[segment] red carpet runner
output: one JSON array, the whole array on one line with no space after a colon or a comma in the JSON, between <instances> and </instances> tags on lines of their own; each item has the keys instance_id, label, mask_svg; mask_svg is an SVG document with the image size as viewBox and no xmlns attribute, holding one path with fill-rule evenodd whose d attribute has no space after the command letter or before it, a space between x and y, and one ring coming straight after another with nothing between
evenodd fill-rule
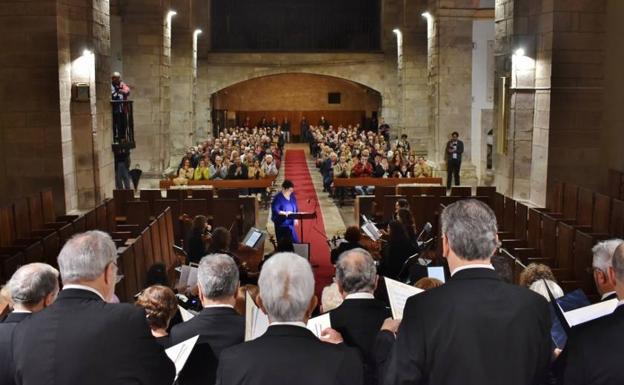
<instances>
[{"instance_id":1,"label":"red carpet runner","mask_svg":"<svg viewBox=\"0 0 624 385\"><path fill-rule=\"evenodd\" d=\"M316 287L316 292L320 304L322 288L331 283L334 273L334 269L330 260L330 251L325 234L325 230L322 213L307 163L304 150L287 150L285 158L285 179L291 180L294 184L299 211L316 211L317 219L313 220L305 220L303 227L304 231L303 236L303 242L310 243L310 260L313 266L318 266L313 269L315 277ZM297 234L301 236L300 227L296 226Z\"/></svg>"}]
</instances>

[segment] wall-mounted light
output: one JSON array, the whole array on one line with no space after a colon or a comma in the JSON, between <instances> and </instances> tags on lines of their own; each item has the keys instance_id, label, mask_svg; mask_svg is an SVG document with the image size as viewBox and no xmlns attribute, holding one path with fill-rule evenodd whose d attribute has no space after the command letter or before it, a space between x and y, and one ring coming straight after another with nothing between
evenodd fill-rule
<instances>
[{"instance_id":1,"label":"wall-mounted light","mask_svg":"<svg viewBox=\"0 0 624 385\"><path fill-rule=\"evenodd\" d=\"M88 49L84 49L82 55L83 56L89 56L93 54L92 51L91 51Z\"/></svg>"},{"instance_id":2,"label":"wall-mounted light","mask_svg":"<svg viewBox=\"0 0 624 385\"><path fill-rule=\"evenodd\" d=\"M519 48L514 51L514 55L518 57L524 57L525 55L525 50L523 48Z\"/></svg>"},{"instance_id":3,"label":"wall-mounted light","mask_svg":"<svg viewBox=\"0 0 624 385\"><path fill-rule=\"evenodd\" d=\"M167 13L166 18L167 21L170 25L171 21L172 17L173 17L178 14L177 13L175 10L171 10Z\"/></svg>"},{"instance_id":4,"label":"wall-mounted light","mask_svg":"<svg viewBox=\"0 0 624 385\"><path fill-rule=\"evenodd\" d=\"M421 14L421 16L427 19L428 21L432 19L432 15L427 11Z\"/></svg>"},{"instance_id":5,"label":"wall-mounted light","mask_svg":"<svg viewBox=\"0 0 624 385\"><path fill-rule=\"evenodd\" d=\"M196 37L204 32L200 29L195 29L194 32L194 38L198 38Z\"/></svg>"}]
</instances>

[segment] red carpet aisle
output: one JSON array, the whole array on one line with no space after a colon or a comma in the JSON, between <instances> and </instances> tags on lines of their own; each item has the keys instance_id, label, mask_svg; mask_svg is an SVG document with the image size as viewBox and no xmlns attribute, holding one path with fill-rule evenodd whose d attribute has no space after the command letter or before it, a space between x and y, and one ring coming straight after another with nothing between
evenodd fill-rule
<instances>
[{"instance_id":1,"label":"red carpet aisle","mask_svg":"<svg viewBox=\"0 0 624 385\"><path fill-rule=\"evenodd\" d=\"M326 241L322 211L318 202L318 199L308 167L304 150L296 150L290 149L286 150L285 163L285 179L291 180L295 186L295 193L298 205L300 211L312 211L316 209L317 219L313 220L305 220L303 238L304 242L310 243L310 259L312 264L319 266L313 269L315 275L316 289L316 293L320 303L320 297L323 287L331 283L334 273L334 268L331 264L330 259L330 249ZM297 233L300 237L300 227L296 226Z\"/></svg>"}]
</instances>

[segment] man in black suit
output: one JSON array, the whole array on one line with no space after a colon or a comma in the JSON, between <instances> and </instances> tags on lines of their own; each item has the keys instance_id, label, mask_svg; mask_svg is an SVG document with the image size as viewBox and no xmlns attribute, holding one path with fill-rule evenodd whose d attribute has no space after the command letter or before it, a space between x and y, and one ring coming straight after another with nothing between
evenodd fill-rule
<instances>
[{"instance_id":1,"label":"man in black suit","mask_svg":"<svg viewBox=\"0 0 624 385\"><path fill-rule=\"evenodd\" d=\"M340 256L336 265L336 279L339 290L344 299L341 305L330 312L330 316L332 328L339 332L347 345L358 349L363 359L365 384L378 384L378 379L373 352L375 339L385 319L391 317L391 312L384 303L374 298L373 294L377 286L377 273L374 261L370 253L360 247L344 252Z\"/></svg>"},{"instance_id":2,"label":"man in black suit","mask_svg":"<svg viewBox=\"0 0 624 385\"><path fill-rule=\"evenodd\" d=\"M194 350L181 373L178 381L180 385L197 384L214 384L219 356L224 349L244 342L245 320L234 309L239 283L239 271L235 261L229 256L225 254L211 254L201 259L198 270L198 284L199 294L203 309L198 315L186 322L174 326L170 333L170 337L173 344L179 343L196 335L200 336Z\"/></svg>"},{"instance_id":3,"label":"man in black suit","mask_svg":"<svg viewBox=\"0 0 624 385\"><path fill-rule=\"evenodd\" d=\"M29 318L31 314L42 310L53 303L59 293L58 271L51 266L41 263L33 263L20 267L6 284L14 309L0 325L0 384L5 385L14 384L11 366L12 355L11 342L13 330L22 321Z\"/></svg>"},{"instance_id":4,"label":"man in black suit","mask_svg":"<svg viewBox=\"0 0 624 385\"><path fill-rule=\"evenodd\" d=\"M566 346L558 360L557 365L561 369L560 376L561 383L565 385L608 385L624 383L624 327L624 286L624 245L619 245L616 250L612 260L612 267L608 268L608 273L615 282L616 293L620 301L615 311L611 314L571 329Z\"/></svg>"},{"instance_id":5,"label":"man in black suit","mask_svg":"<svg viewBox=\"0 0 624 385\"><path fill-rule=\"evenodd\" d=\"M436 384L525 385L538 384L547 370L552 353L550 335L551 322L549 306L543 297L524 288L500 281L489 260L498 246L496 217L490 208L477 200L461 200L446 207L441 215L442 229L443 255L447 258L452 277L442 286L416 295L408 299L394 345L386 367L385 384ZM377 337L390 342L395 338L391 332L384 331Z\"/></svg>"},{"instance_id":6,"label":"man in black suit","mask_svg":"<svg viewBox=\"0 0 624 385\"><path fill-rule=\"evenodd\" d=\"M174 366L152 335L147 324L144 310L128 304L107 304L113 296L118 271L116 247L109 235L98 230L76 235L66 243L57 258L64 287L54 304L23 321L16 327L13 337L13 353L15 372L15 380L18 385L59 385L82 384L99 385L122 384L172 385L175 373Z\"/></svg>"},{"instance_id":7,"label":"man in black suit","mask_svg":"<svg viewBox=\"0 0 624 385\"><path fill-rule=\"evenodd\" d=\"M217 377L217 383L221 385L282 384L312 385L351 384L355 385L362 384L362 365L356 351L341 344L333 344L319 340L311 331L306 328L306 323L317 302L314 292L314 278L309 262L303 258L293 253L278 253L269 259L264 265L259 278L259 305L269 318L270 325L266 333L254 340L227 349L221 354ZM330 339L336 337L332 332Z\"/></svg>"},{"instance_id":8,"label":"man in black suit","mask_svg":"<svg viewBox=\"0 0 624 385\"><path fill-rule=\"evenodd\" d=\"M447 170L447 189L450 189L451 187L452 178L454 177L456 186L460 185L460 174L462 155L464 151L464 146L463 141L459 140L458 137L459 136L458 132L453 132L451 135L451 139L447 142L445 154L446 154Z\"/></svg>"},{"instance_id":9,"label":"man in black suit","mask_svg":"<svg viewBox=\"0 0 624 385\"><path fill-rule=\"evenodd\" d=\"M234 151L232 153L233 162L230 166L228 170L227 179L244 179L244 180L248 179L248 170L247 165L243 164L238 152Z\"/></svg>"},{"instance_id":10,"label":"man in black suit","mask_svg":"<svg viewBox=\"0 0 624 385\"><path fill-rule=\"evenodd\" d=\"M593 257L592 264L593 276L597 291L601 296L601 301L609 300L617 297L615 290L616 283L614 277L608 273L612 265L612 258L617 247L624 242L622 239L610 239L608 240L598 242L592 249Z\"/></svg>"}]
</instances>

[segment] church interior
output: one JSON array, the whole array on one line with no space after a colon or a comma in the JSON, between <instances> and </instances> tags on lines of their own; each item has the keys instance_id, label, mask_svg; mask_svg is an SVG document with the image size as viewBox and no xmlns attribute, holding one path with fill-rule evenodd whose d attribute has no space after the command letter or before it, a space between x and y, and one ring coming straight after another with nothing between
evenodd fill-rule
<instances>
[{"instance_id":1,"label":"church interior","mask_svg":"<svg viewBox=\"0 0 624 385\"><path fill-rule=\"evenodd\" d=\"M430 285L452 286L455 265L446 258L460 246L447 233L454 206L478 202L493 218L497 247L487 258L505 283L539 292L550 302L580 294L582 306L561 301L556 316L624 294L612 249L608 268L596 263L598 246L624 237L624 152L620 148L624 117L618 110L624 105L624 23L624 0L4 0L0 5L0 76L3 80L0 113L0 277L0 320L14 309L10 283L22 267L41 262L61 270L62 285L66 284L61 256L72 240L97 229L109 235L115 247L118 282L110 301L134 304L155 282L171 288L185 313L200 314L206 297L201 281L203 256L218 253L231 255L241 273L234 308L248 319L268 310L249 302L262 288L262 269L277 252L293 252L309 260L318 304L310 313L320 317L346 300L339 265L348 249L366 250L377 271L374 295L395 311L391 292L394 282L428 291ZM364 353L364 384L401 382L409 365L390 354L390 365L372 375L369 351ZM524 382L518 377L507 384L569 383L614 384L624 382L622 369L606 382L572 382L569 368L575 352L560 345L553 325L554 357L566 357L561 382ZM454 383L427 362L422 383ZM254 383L217 373L221 384ZM394 350L406 348L400 328ZM346 335L333 314L331 327ZM27 355L15 347L16 362ZM188 373L178 383L194 384ZM44 384L23 376L24 384ZM533 290L543 280L545 288Z\"/></svg>"}]
</instances>

